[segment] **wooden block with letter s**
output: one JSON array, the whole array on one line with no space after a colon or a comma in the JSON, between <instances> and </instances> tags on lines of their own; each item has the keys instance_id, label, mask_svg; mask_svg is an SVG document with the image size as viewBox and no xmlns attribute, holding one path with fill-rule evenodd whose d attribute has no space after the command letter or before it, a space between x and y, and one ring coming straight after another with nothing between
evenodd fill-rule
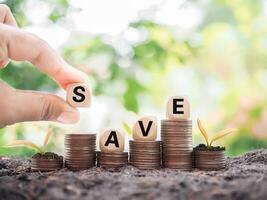
<instances>
[{"instance_id":1,"label":"wooden block with letter s","mask_svg":"<svg viewBox=\"0 0 267 200\"><path fill-rule=\"evenodd\" d=\"M91 104L91 93L89 87L84 83L74 83L67 86L67 102L71 105L75 107L89 107Z\"/></svg>"}]
</instances>

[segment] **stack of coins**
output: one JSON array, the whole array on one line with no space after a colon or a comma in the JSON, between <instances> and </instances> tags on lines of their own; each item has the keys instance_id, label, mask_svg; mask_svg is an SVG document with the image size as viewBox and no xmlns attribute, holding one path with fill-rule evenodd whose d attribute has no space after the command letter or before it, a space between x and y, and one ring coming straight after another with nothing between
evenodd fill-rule
<instances>
[{"instance_id":1,"label":"stack of coins","mask_svg":"<svg viewBox=\"0 0 267 200\"><path fill-rule=\"evenodd\" d=\"M122 167L128 163L128 153L124 151L125 137L124 133L119 130L113 129L107 129L100 135L99 142L100 151L98 152L97 153L97 162L98 166L108 169L111 168L118 168Z\"/></svg>"},{"instance_id":2,"label":"stack of coins","mask_svg":"<svg viewBox=\"0 0 267 200\"><path fill-rule=\"evenodd\" d=\"M167 168L183 170L192 170L192 161L193 163L192 154L193 147L192 140L192 121L184 119L167 119L165 120L161 120L161 131L162 147L162 151L163 167Z\"/></svg>"},{"instance_id":3,"label":"stack of coins","mask_svg":"<svg viewBox=\"0 0 267 200\"><path fill-rule=\"evenodd\" d=\"M115 152L117 151L111 152L102 152L98 151L97 154L97 162L98 166L100 166L107 169L112 168L120 168L124 166L128 163L128 152Z\"/></svg>"},{"instance_id":4,"label":"stack of coins","mask_svg":"<svg viewBox=\"0 0 267 200\"><path fill-rule=\"evenodd\" d=\"M64 139L65 149L65 163L66 167L73 171L75 171L84 170L89 168L95 166L96 156L96 135L94 134L66 134Z\"/></svg>"},{"instance_id":5,"label":"stack of coins","mask_svg":"<svg viewBox=\"0 0 267 200\"><path fill-rule=\"evenodd\" d=\"M195 163L195 167L202 170L219 170L224 168L225 166L226 161L224 152L223 150L217 151L200 150L196 150L194 151Z\"/></svg>"},{"instance_id":6,"label":"stack of coins","mask_svg":"<svg viewBox=\"0 0 267 200\"><path fill-rule=\"evenodd\" d=\"M140 169L157 169L161 168L161 142L159 141L130 141L129 145L130 151L130 164Z\"/></svg>"},{"instance_id":7,"label":"stack of coins","mask_svg":"<svg viewBox=\"0 0 267 200\"><path fill-rule=\"evenodd\" d=\"M31 161L31 170L34 171L53 171L57 170L62 169L63 165L63 157L61 156L58 158L53 159L39 158L32 158Z\"/></svg>"}]
</instances>

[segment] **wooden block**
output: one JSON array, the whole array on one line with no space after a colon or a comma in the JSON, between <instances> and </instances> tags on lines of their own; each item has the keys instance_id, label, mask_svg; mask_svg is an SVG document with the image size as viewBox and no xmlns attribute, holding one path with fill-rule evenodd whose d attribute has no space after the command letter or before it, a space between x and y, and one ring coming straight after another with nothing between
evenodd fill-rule
<instances>
[{"instance_id":1,"label":"wooden block","mask_svg":"<svg viewBox=\"0 0 267 200\"><path fill-rule=\"evenodd\" d=\"M125 137L124 133L117 130L110 129L105 131L100 135L99 143L100 149L100 150L104 152L110 152L114 151L118 152L122 152L124 151Z\"/></svg>"},{"instance_id":2,"label":"wooden block","mask_svg":"<svg viewBox=\"0 0 267 200\"><path fill-rule=\"evenodd\" d=\"M76 83L68 85L67 90L67 102L71 105L75 107L89 107L91 104L91 94L88 86L84 83Z\"/></svg>"},{"instance_id":3,"label":"wooden block","mask_svg":"<svg viewBox=\"0 0 267 200\"><path fill-rule=\"evenodd\" d=\"M174 96L168 100L167 106L166 117L169 119L189 119L190 117L190 106L189 102L187 98L182 96Z\"/></svg>"},{"instance_id":4,"label":"wooden block","mask_svg":"<svg viewBox=\"0 0 267 200\"><path fill-rule=\"evenodd\" d=\"M143 117L141 118L134 124L133 129L133 139L137 141L152 141L156 140L157 134L157 118L153 116L149 116L147 117Z\"/></svg>"}]
</instances>

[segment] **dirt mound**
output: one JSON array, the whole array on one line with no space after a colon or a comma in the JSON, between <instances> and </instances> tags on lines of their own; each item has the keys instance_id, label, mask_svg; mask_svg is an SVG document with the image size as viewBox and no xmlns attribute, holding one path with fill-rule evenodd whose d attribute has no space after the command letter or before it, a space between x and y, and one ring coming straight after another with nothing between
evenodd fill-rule
<instances>
[{"instance_id":1,"label":"dirt mound","mask_svg":"<svg viewBox=\"0 0 267 200\"><path fill-rule=\"evenodd\" d=\"M117 199L195 199L199 200L204 199L212 199L216 200L225 199L267 199L267 149L260 150L252 151L242 156L233 158L228 158L226 169L219 171L213 171L207 172L195 170L191 172L184 172L168 169L143 171L130 166L125 167L118 171L107 171L100 168L93 168L85 171L77 172L71 172L65 169L57 172L41 173L36 172L34 173L30 172L30 161L28 160L13 158L0 158L0 199L76 199L109 199L107 200Z\"/></svg>"}]
</instances>

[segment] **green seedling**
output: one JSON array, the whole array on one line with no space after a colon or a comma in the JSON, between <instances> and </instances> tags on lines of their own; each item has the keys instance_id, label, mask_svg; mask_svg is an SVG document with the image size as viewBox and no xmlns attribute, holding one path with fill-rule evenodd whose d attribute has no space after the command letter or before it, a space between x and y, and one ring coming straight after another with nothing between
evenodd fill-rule
<instances>
[{"instance_id":1,"label":"green seedling","mask_svg":"<svg viewBox=\"0 0 267 200\"><path fill-rule=\"evenodd\" d=\"M49 128L46 134L44 139L43 146L38 146L32 142L31 141L23 140L16 140L4 146L5 147L11 148L14 147L24 147L34 149L36 152L42 154L40 155L44 155L46 151L47 147L48 144L52 134L52 128Z\"/></svg>"},{"instance_id":2,"label":"green seedling","mask_svg":"<svg viewBox=\"0 0 267 200\"><path fill-rule=\"evenodd\" d=\"M223 130L215 134L215 135L209 142L209 137L207 132L205 128L203 126L199 118L197 120L198 127L205 140L207 148L210 149L208 148L212 147L212 144L216 141L234 132L238 131L238 129L235 129L231 128Z\"/></svg>"}]
</instances>

